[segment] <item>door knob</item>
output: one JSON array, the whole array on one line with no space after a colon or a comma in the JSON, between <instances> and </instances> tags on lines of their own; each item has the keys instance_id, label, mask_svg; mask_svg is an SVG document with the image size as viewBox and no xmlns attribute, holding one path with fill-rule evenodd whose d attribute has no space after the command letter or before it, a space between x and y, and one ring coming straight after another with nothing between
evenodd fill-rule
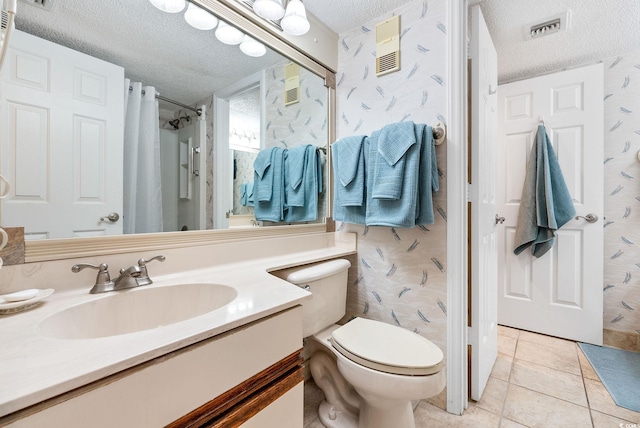
<instances>
[{"instance_id":1,"label":"door knob","mask_svg":"<svg viewBox=\"0 0 640 428\"><path fill-rule=\"evenodd\" d=\"M495 223L496 225L500 223L501 224L503 224L505 220L505 217L500 217L497 213L495 216Z\"/></svg>"},{"instance_id":2,"label":"door knob","mask_svg":"<svg viewBox=\"0 0 640 428\"><path fill-rule=\"evenodd\" d=\"M583 219L587 221L589 223L594 223L598 221L598 216L592 213L590 213L585 216L577 216L576 215L575 220Z\"/></svg>"},{"instance_id":3,"label":"door knob","mask_svg":"<svg viewBox=\"0 0 640 428\"><path fill-rule=\"evenodd\" d=\"M101 221L114 223L118 221L120 217L118 213L112 212L113 213L109 213L106 217L101 217L100 220Z\"/></svg>"}]
</instances>

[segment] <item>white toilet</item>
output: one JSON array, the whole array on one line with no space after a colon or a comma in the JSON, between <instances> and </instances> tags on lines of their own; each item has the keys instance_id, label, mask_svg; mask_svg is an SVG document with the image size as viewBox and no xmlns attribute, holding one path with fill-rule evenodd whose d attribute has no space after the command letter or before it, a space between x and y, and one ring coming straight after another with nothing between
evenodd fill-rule
<instances>
[{"instance_id":1,"label":"white toilet","mask_svg":"<svg viewBox=\"0 0 640 428\"><path fill-rule=\"evenodd\" d=\"M415 427L412 401L429 398L440 393L445 388L445 373L441 370L443 365L443 354L440 348L425 338L408 330L382 322L357 317L342 326L334 324L342 318L346 311L347 271L351 264L347 260L338 259L274 272L275 275L310 291L314 296L303 303L303 331L305 338L305 350L311 353L309 365L312 377L325 394L325 399L320 406L319 413L322 422L326 427L407 428Z\"/></svg>"}]
</instances>

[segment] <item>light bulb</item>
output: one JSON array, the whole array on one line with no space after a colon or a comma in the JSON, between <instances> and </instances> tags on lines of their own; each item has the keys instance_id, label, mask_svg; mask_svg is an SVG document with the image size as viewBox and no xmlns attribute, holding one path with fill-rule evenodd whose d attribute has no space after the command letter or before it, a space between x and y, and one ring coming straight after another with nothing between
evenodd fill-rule
<instances>
[{"instance_id":1,"label":"light bulb","mask_svg":"<svg viewBox=\"0 0 640 428\"><path fill-rule=\"evenodd\" d=\"M200 30L210 30L216 27L218 23L218 19L207 11L199 7L192 3L190 3L184 16L186 21L193 27Z\"/></svg>"},{"instance_id":2,"label":"light bulb","mask_svg":"<svg viewBox=\"0 0 640 428\"><path fill-rule=\"evenodd\" d=\"M280 24L282 28L286 33L297 36L305 34L310 30L310 22L307 20L305 7L300 0L290 0L287 5L286 12Z\"/></svg>"},{"instance_id":3,"label":"light bulb","mask_svg":"<svg viewBox=\"0 0 640 428\"><path fill-rule=\"evenodd\" d=\"M184 9L186 4L185 0L150 0L151 4L157 8L165 12L172 13L176 13L180 12Z\"/></svg>"},{"instance_id":4,"label":"light bulb","mask_svg":"<svg viewBox=\"0 0 640 428\"><path fill-rule=\"evenodd\" d=\"M215 37L221 42L230 45L238 45L243 41L244 35L241 31L221 20L215 32Z\"/></svg>"},{"instance_id":5,"label":"light bulb","mask_svg":"<svg viewBox=\"0 0 640 428\"><path fill-rule=\"evenodd\" d=\"M240 50L244 53L249 56L255 57L259 57L265 55L266 51L266 47L261 43L250 37L245 35L241 44L240 45Z\"/></svg>"},{"instance_id":6,"label":"light bulb","mask_svg":"<svg viewBox=\"0 0 640 428\"><path fill-rule=\"evenodd\" d=\"M285 14L285 10L282 4L282 0L256 0L253 4L253 9L256 14L261 17L265 19L272 20L277 20L282 18Z\"/></svg>"}]
</instances>

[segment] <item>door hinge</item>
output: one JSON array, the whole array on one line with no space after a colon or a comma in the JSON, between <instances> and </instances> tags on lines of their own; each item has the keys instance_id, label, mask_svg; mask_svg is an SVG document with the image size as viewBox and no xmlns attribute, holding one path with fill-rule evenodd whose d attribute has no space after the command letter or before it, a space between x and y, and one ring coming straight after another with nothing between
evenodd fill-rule
<instances>
[{"instance_id":1,"label":"door hinge","mask_svg":"<svg viewBox=\"0 0 640 428\"><path fill-rule=\"evenodd\" d=\"M476 185L472 184L468 184L467 187L467 202L474 202L477 200L478 190Z\"/></svg>"},{"instance_id":2,"label":"door hinge","mask_svg":"<svg viewBox=\"0 0 640 428\"><path fill-rule=\"evenodd\" d=\"M473 327L469 326L466 330L466 344L472 346L476 346L476 343L472 343L472 341L475 337L473 329Z\"/></svg>"}]
</instances>

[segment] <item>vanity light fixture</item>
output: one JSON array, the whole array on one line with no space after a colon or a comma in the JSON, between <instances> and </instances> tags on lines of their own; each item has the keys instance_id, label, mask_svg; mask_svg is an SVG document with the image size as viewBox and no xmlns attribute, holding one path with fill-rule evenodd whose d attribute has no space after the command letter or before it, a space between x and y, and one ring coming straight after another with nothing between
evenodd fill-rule
<instances>
[{"instance_id":1,"label":"vanity light fixture","mask_svg":"<svg viewBox=\"0 0 640 428\"><path fill-rule=\"evenodd\" d=\"M245 36L241 31L234 27L220 20L218 27L215 32L215 37L221 42L225 44L232 45L236 45L240 44L243 40Z\"/></svg>"},{"instance_id":2,"label":"vanity light fixture","mask_svg":"<svg viewBox=\"0 0 640 428\"><path fill-rule=\"evenodd\" d=\"M307 19L305 7L300 0L289 0L286 8L286 12L280 23L280 25L285 32L291 35L298 36L306 34L310 28L310 24Z\"/></svg>"},{"instance_id":3,"label":"vanity light fixture","mask_svg":"<svg viewBox=\"0 0 640 428\"><path fill-rule=\"evenodd\" d=\"M245 34L240 46L240 50L245 54L252 57L259 57L265 55L266 51L266 47L261 43L251 37Z\"/></svg>"},{"instance_id":4,"label":"vanity light fixture","mask_svg":"<svg viewBox=\"0 0 640 428\"><path fill-rule=\"evenodd\" d=\"M218 18L213 15L207 11L190 2L184 16L185 20L193 27L200 30L210 30L214 28L218 25Z\"/></svg>"},{"instance_id":5,"label":"vanity light fixture","mask_svg":"<svg viewBox=\"0 0 640 428\"><path fill-rule=\"evenodd\" d=\"M172 13L178 13L184 10L186 4L186 0L149 0L153 6L165 12Z\"/></svg>"},{"instance_id":6,"label":"vanity light fixture","mask_svg":"<svg viewBox=\"0 0 640 428\"><path fill-rule=\"evenodd\" d=\"M255 13L259 16L265 19L269 20L276 21L282 18L285 14L285 8L283 7L282 0L255 0L252 7Z\"/></svg>"}]
</instances>

